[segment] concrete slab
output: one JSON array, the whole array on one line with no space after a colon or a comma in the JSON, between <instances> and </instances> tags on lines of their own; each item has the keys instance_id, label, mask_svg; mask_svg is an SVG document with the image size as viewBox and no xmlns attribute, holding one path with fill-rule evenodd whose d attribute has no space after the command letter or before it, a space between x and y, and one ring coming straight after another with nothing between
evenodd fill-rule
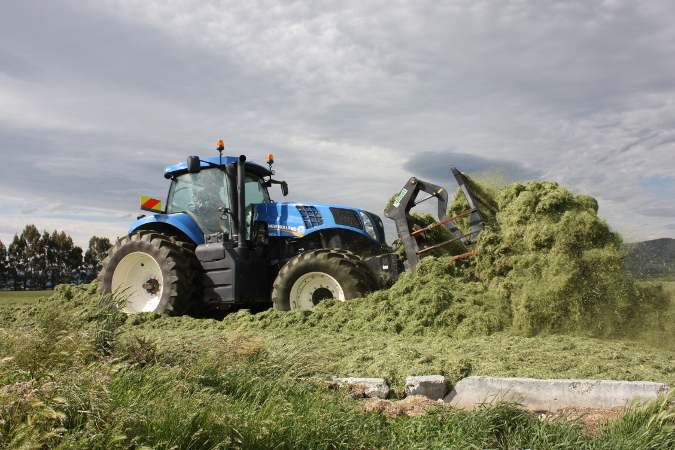
<instances>
[{"instance_id":1,"label":"concrete slab","mask_svg":"<svg viewBox=\"0 0 675 450\"><path fill-rule=\"evenodd\" d=\"M456 408L474 409L483 404L490 404L500 401L504 401L520 403L525 409L554 411L569 406L599 408L622 406L628 405L637 397L640 402L665 394L670 390L669 386L661 383L637 381L593 380L573 379L556 379L546 380L526 378L499 378L474 376L462 379L443 400Z\"/></svg>"},{"instance_id":2,"label":"concrete slab","mask_svg":"<svg viewBox=\"0 0 675 450\"><path fill-rule=\"evenodd\" d=\"M333 377L333 381L337 382L340 386L351 385L361 385L365 386L365 395L372 398L375 397L383 399L386 399L389 393L389 386L383 378L365 378L351 377L343 378Z\"/></svg>"},{"instance_id":3,"label":"concrete slab","mask_svg":"<svg viewBox=\"0 0 675 450\"><path fill-rule=\"evenodd\" d=\"M426 376L410 376L406 377L405 388L405 392L406 396L421 395L433 400L437 400L442 399L446 391L446 384L445 377L441 375L430 375Z\"/></svg>"}]
</instances>

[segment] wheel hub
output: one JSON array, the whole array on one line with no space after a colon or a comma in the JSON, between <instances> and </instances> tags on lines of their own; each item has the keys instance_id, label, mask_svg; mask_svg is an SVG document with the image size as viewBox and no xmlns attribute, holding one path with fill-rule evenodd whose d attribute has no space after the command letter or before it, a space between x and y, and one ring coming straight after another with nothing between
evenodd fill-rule
<instances>
[{"instance_id":1,"label":"wheel hub","mask_svg":"<svg viewBox=\"0 0 675 450\"><path fill-rule=\"evenodd\" d=\"M330 299L334 298L332 293L328 288L322 287L318 287L312 294L312 302L315 307L319 302L323 300Z\"/></svg>"},{"instance_id":2,"label":"wheel hub","mask_svg":"<svg viewBox=\"0 0 675 450\"><path fill-rule=\"evenodd\" d=\"M345 300L343 289L336 279L326 273L318 272L311 272L305 274L296 280L291 289L290 296L291 309L312 309L323 300L330 299L337 299L343 301Z\"/></svg>"},{"instance_id":3,"label":"wheel hub","mask_svg":"<svg viewBox=\"0 0 675 450\"><path fill-rule=\"evenodd\" d=\"M142 287L151 295L155 295L159 290L159 283L157 279L153 278L149 279L144 283Z\"/></svg>"}]
</instances>

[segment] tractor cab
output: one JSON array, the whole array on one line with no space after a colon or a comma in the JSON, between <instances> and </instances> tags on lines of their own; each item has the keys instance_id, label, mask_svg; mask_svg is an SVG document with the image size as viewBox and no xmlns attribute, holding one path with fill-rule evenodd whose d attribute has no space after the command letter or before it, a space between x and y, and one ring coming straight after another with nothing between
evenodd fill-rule
<instances>
[{"instance_id":1,"label":"tractor cab","mask_svg":"<svg viewBox=\"0 0 675 450\"><path fill-rule=\"evenodd\" d=\"M233 239L237 240L240 219L242 219L244 239L248 239L251 233L254 210L253 205L271 203L268 188L274 183L282 185L282 192L286 195L288 191L286 183L271 180L273 157L269 154L268 159L269 169L257 164L246 161L243 165L243 177L239 173L238 158L230 156L213 157L201 159L195 156L188 158L187 162L169 166L165 169L165 178L171 179L166 210L167 214L185 213L191 217L199 227L203 235L222 233L225 240ZM243 202L239 201L241 185L243 188ZM243 205L243 214L240 218L239 205Z\"/></svg>"},{"instance_id":2,"label":"tractor cab","mask_svg":"<svg viewBox=\"0 0 675 450\"><path fill-rule=\"evenodd\" d=\"M202 170L197 173L186 173L173 177L169 191L167 203L167 214L185 213L191 216L199 226L205 235L221 232L232 237L234 233L234 210L227 173L221 169L214 167ZM251 171L247 171L245 177L245 193L246 231L250 228L254 204L270 203L271 201L263 177Z\"/></svg>"}]
</instances>

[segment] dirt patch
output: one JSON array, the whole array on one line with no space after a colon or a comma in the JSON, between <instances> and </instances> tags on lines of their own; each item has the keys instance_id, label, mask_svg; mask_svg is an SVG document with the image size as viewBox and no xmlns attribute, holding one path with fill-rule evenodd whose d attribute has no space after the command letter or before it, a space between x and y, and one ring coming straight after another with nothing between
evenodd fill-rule
<instances>
[{"instance_id":1,"label":"dirt patch","mask_svg":"<svg viewBox=\"0 0 675 450\"><path fill-rule=\"evenodd\" d=\"M448 408L452 408L447 404L439 400L434 401L424 396L418 395L413 395L401 400L395 401L373 398L366 401L363 406L364 411L368 412L375 411L380 411L384 414L392 417L409 416L423 416L429 409Z\"/></svg>"},{"instance_id":2,"label":"dirt patch","mask_svg":"<svg viewBox=\"0 0 675 450\"><path fill-rule=\"evenodd\" d=\"M536 411L531 414L539 420L551 423L561 421L577 421L582 425L587 435L595 437L601 427L611 421L618 420L626 413L627 409L623 407L598 408L567 407L556 411ZM441 408L453 408L449 404L439 401L435 401L423 396L408 396L404 399L396 401L373 398L367 400L362 404L365 412L379 411L383 414L392 417L408 416L412 417L425 415L429 410L437 410Z\"/></svg>"},{"instance_id":3,"label":"dirt patch","mask_svg":"<svg viewBox=\"0 0 675 450\"><path fill-rule=\"evenodd\" d=\"M537 416L540 420L550 422L561 421L578 421L583 424L586 434L593 437L596 436L601 426L606 425L609 421L619 420L627 411L626 407L594 408L566 407L555 412L543 411L536 412Z\"/></svg>"}]
</instances>

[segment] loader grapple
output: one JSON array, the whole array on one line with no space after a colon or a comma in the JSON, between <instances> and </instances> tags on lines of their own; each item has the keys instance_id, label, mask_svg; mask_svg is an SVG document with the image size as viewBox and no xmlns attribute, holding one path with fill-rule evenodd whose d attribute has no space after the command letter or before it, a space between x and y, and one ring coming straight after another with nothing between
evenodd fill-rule
<instances>
[{"instance_id":1,"label":"loader grapple","mask_svg":"<svg viewBox=\"0 0 675 450\"><path fill-rule=\"evenodd\" d=\"M470 188L459 171L451 165L452 172L469 205L470 211L448 218L446 212L448 208L448 191L441 187L414 177L409 180L396 197L391 205L385 212L385 216L394 220L396 225L397 233L403 245L410 270L414 273L422 254L429 251L455 241L460 241L468 246L476 242L479 234L484 228L484 224ZM414 217L410 215L411 209L423 202L436 197L438 204L438 222L424 228L417 229ZM418 237L430 229L442 225L454 234L455 238L423 249L419 248ZM469 231L465 233L458 228L452 221L465 216L469 216ZM474 254L475 250L453 257L457 259ZM418 195L421 191L429 194L424 199L417 200Z\"/></svg>"}]
</instances>

